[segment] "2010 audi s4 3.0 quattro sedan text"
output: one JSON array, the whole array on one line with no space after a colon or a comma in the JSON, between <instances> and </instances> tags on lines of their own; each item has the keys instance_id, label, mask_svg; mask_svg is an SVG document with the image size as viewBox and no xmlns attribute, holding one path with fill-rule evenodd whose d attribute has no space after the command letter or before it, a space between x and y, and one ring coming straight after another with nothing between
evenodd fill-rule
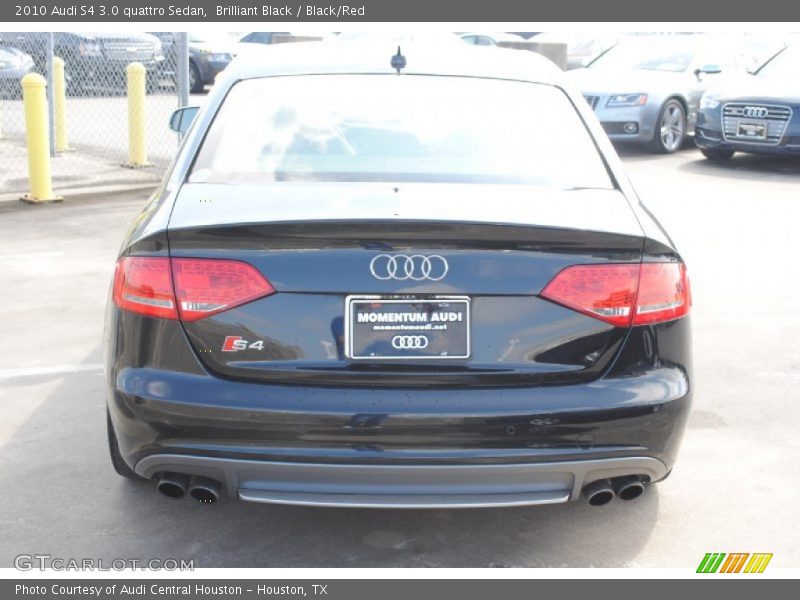
<instances>
[{"instance_id":1,"label":"2010 audi s4 3.0 quattro sedan text","mask_svg":"<svg viewBox=\"0 0 800 600\"><path fill-rule=\"evenodd\" d=\"M254 502L363 507L463 507L550 504L585 498L593 505L640 496L647 485L666 478L674 464L691 403L690 296L686 268L673 243L652 215L641 205L600 125L578 92L562 85L560 71L534 53L409 40L399 42L341 41L276 46L241 56L225 71L196 115L178 111L171 122L181 130L191 120L172 170L132 225L120 250L107 312L105 339L110 452L117 473L151 480L164 495L213 502L224 496Z\"/></svg>"}]
</instances>

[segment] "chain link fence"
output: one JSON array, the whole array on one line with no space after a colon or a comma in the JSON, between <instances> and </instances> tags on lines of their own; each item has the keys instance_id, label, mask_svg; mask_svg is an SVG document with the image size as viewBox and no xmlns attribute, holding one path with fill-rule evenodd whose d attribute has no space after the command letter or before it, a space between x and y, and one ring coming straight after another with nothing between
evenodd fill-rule
<instances>
[{"instance_id":1,"label":"chain link fence","mask_svg":"<svg viewBox=\"0 0 800 600\"><path fill-rule=\"evenodd\" d=\"M24 193L27 188L27 155L25 141L25 116L20 83L22 77L31 71L43 75L48 81L53 182L56 191L102 184L103 180L136 182L159 179L178 147L178 136L168 128L169 115L188 97L188 48L180 39L186 35L172 32L141 33L11 32L0 34L0 193ZM128 157L128 106L126 92L126 67L133 62L141 63L147 69L146 124L146 148L151 167L139 170L123 169ZM63 58L66 88L65 119L69 150L56 152L54 128L53 57Z\"/></svg>"}]
</instances>

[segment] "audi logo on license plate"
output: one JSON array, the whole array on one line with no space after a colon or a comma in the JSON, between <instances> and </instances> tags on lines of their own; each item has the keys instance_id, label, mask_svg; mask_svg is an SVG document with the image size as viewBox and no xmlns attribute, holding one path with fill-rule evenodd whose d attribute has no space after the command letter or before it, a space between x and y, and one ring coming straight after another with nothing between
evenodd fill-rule
<instances>
[{"instance_id":1,"label":"audi logo on license plate","mask_svg":"<svg viewBox=\"0 0 800 600\"><path fill-rule=\"evenodd\" d=\"M403 349L423 349L427 348L429 341L427 337L423 335L396 335L391 340L391 344L393 348L398 350Z\"/></svg>"}]
</instances>

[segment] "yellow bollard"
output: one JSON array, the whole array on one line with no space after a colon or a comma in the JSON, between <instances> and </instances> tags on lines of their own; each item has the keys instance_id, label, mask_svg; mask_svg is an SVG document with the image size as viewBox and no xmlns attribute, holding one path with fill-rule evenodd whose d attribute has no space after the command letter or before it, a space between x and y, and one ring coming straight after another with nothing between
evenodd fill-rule
<instances>
[{"instance_id":1,"label":"yellow bollard","mask_svg":"<svg viewBox=\"0 0 800 600\"><path fill-rule=\"evenodd\" d=\"M62 198L53 195L51 173L48 120L46 93L46 80L41 75L34 73L29 73L22 78L21 83L23 94L28 155L30 193L20 198L26 202L37 203L58 201Z\"/></svg>"},{"instance_id":2,"label":"yellow bollard","mask_svg":"<svg viewBox=\"0 0 800 600\"><path fill-rule=\"evenodd\" d=\"M68 135L66 111L66 94L65 71L65 64L63 59L59 57L53 57L53 72L55 127L55 141L56 151L63 152L71 150L68 143Z\"/></svg>"},{"instance_id":3,"label":"yellow bollard","mask_svg":"<svg viewBox=\"0 0 800 600\"><path fill-rule=\"evenodd\" d=\"M146 82L146 69L141 63L133 62L126 67L127 84L129 132L129 161L126 167L137 168L152 166L147 162L146 141L145 114Z\"/></svg>"}]
</instances>

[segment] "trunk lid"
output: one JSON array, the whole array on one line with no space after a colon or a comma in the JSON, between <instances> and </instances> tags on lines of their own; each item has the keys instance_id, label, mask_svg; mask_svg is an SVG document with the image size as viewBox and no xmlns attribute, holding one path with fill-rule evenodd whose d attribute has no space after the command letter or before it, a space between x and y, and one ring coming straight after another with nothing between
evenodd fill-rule
<instances>
[{"instance_id":1,"label":"trunk lid","mask_svg":"<svg viewBox=\"0 0 800 600\"><path fill-rule=\"evenodd\" d=\"M643 233L623 195L615 190L551 190L521 185L279 183L260 186L188 184L178 194L169 227L170 254L174 257L226 258L252 263L270 282L278 293L183 326L199 357L212 372L226 377L308 385L431 386L437 385L524 385L583 381L599 374L612 358L627 332L536 296L559 271L570 265L641 261ZM431 351L391 349L370 354L370 348L395 343L394 336L430 338ZM450 321L449 333L430 333L418 328L415 319ZM380 319L385 333L373 332L367 318ZM357 311L378 314L358 321Z\"/></svg>"}]
</instances>

